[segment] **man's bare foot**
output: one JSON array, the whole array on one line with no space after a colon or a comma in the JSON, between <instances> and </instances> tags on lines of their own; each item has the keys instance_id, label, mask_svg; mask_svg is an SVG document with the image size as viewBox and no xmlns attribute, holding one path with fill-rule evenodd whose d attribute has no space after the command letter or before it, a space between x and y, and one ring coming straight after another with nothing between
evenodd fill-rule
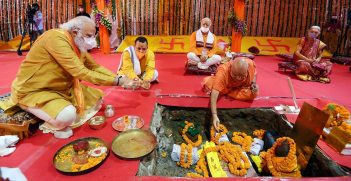
<instances>
[{"instance_id":1,"label":"man's bare foot","mask_svg":"<svg viewBox=\"0 0 351 181\"><path fill-rule=\"evenodd\" d=\"M210 67L200 62L197 64L197 65L199 69L203 69L204 70L209 68Z\"/></svg>"}]
</instances>

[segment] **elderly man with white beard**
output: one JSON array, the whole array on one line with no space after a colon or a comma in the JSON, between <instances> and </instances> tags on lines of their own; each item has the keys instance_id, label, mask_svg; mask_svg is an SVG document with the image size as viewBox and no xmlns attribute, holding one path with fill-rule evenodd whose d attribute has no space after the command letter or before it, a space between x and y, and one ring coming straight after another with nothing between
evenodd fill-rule
<instances>
[{"instance_id":1,"label":"elderly man with white beard","mask_svg":"<svg viewBox=\"0 0 351 181\"><path fill-rule=\"evenodd\" d=\"M217 53L217 39L215 35L210 31L211 24L211 20L208 18L203 18L201 21L201 28L191 34L190 39L190 51L187 55L188 60L188 64L193 65L197 65L199 69L207 69L212 65L217 64L221 61L221 57L215 53Z\"/></svg>"},{"instance_id":2,"label":"elderly man with white beard","mask_svg":"<svg viewBox=\"0 0 351 181\"><path fill-rule=\"evenodd\" d=\"M139 87L139 82L130 80L124 76L118 76L112 72L96 63L88 52L86 51L96 46L95 37L95 23L90 19L83 16L79 16L61 25L59 29L54 29L47 31L36 40L20 67L15 79L12 84L11 97L12 102L41 119L57 130L54 135L60 138L70 137L73 133L69 126L78 118L85 115L88 109L94 108L100 101L103 95L101 90L85 86L79 81L86 81L97 85L110 86Z\"/></svg>"}]
</instances>

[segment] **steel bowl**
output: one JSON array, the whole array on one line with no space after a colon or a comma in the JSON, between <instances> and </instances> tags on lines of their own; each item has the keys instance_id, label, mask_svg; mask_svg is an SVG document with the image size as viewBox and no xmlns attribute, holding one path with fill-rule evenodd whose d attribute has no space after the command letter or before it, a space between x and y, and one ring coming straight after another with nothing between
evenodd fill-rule
<instances>
[{"instance_id":1,"label":"steel bowl","mask_svg":"<svg viewBox=\"0 0 351 181\"><path fill-rule=\"evenodd\" d=\"M106 122L106 120L104 116L96 116L92 118L91 118L88 123L90 128L94 129L96 130L101 129L105 126Z\"/></svg>"}]
</instances>

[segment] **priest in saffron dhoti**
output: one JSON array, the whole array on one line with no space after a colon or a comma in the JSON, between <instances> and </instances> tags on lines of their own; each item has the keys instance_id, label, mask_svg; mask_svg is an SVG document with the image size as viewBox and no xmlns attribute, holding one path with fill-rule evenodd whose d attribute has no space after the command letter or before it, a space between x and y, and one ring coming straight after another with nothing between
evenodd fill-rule
<instances>
[{"instance_id":1,"label":"priest in saffron dhoti","mask_svg":"<svg viewBox=\"0 0 351 181\"><path fill-rule=\"evenodd\" d=\"M298 78L302 80L309 81L318 81L324 83L329 83L330 81L329 75L332 69L332 62L322 59L322 55L323 51L326 45L316 37L320 36L321 30L319 26L312 26L308 32L308 36L300 39L296 52L294 54L294 63L298 66L295 72Z\"/></svg>"},{"instance_id":2,"label":"priest in saffron dhoti","mask_svg":"<svg viewBox=\"0 0 351 181\"><path fill-rule=\"evenodd\" d=\"M139 86L139 83L131 80L124 76L118 76L109 70L97 64L87 50L94 48L96 46L95 37L95 23L87 17L83 16L79 16L61 25L59 29L53 29L46 32L35 41L25 59L21 64L15 79L12 84L11 98L12 102L41 119L54 131L54 135L59 138L67 138L73 134L72 129L69 127L77 120L86 115L88 111L98 105L103 95L101 90L93 88L84 85L79 81L86 81L97 85L112 86L120 85L129 87L134 86Z\"/></svg>"},{"instance_id":3,"label":"priest in saffron dhoti","mask_svg":"<svg viewBox=\"0 0 351 181\"><path fill-rule=\"evenodd\" d=\"M217 46L217 39L215 35L210 31L211 21L209 18L203 18L201 21L201 28L198 30L192 33L190 39L190 51L187 55L188 60L188 64L192 64L197 65L199 69L206 69L212 65L217 64L219 64L221 60L221 57L215 53L218 51Z\"/></svg>"},{"instance_id":4,"label":"priest in saffron dhoti","mask_svg":"<svg viewBox=\"0 0 351 181\"><path fill-rule=\"evenodd\" d=\"M155 68L155 56L153 52L148 48L148 42L145 37L139 36L141 37L136 38L134 46L130 46L125 49L122 54L120 63L118 69L118 75L124 75L133 80L140 82L141 87L145 89L149 89L152 82L158 82L158 72Z\"/></svg>"}]
</instances>

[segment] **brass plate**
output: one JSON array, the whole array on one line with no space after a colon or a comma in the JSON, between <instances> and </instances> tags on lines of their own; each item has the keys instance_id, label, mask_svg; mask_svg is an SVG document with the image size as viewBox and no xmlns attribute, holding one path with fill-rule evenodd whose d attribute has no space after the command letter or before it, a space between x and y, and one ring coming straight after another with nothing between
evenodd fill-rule
<instances>
[{"instance_id":1,"label":"brass plate","mask_svg":"<svg viewBox=\"0 0 351 181\"><path fill-rule=\"evenodd\" d=\"M100 166L106 159L108 157L109 151L107 144L102 140L98 138L92 137L85 137L87 138L83 138L75 140L65 145L58 150L55 154L53 158L53 163L56 169L62 173L66 175L78 175L88 173L94 170ZM72 161L73 157L78 154L73 150L73 144L83 140L85 140L89 142L89 150L87 151L94 149L99 146L107 148L107 152L103 155L95 162L90 166L86 166L81 169L73 171L72 167L75 163Z\"/></svg>"},{"instance_id":2,"label":"brass plate","mask_svg":"<svg viewBox=\"0 0 351 181\"><path fill-rule=\"evenodd\" d=\"M129 158L127 159L138 158L144 156L150 153L154 149L157 144L156 136L149 131L145 130L137 129L133 129L120 133L113 141L111 147L112 151L117 155L123 158Z\"/></svg>"}]
</instances>

